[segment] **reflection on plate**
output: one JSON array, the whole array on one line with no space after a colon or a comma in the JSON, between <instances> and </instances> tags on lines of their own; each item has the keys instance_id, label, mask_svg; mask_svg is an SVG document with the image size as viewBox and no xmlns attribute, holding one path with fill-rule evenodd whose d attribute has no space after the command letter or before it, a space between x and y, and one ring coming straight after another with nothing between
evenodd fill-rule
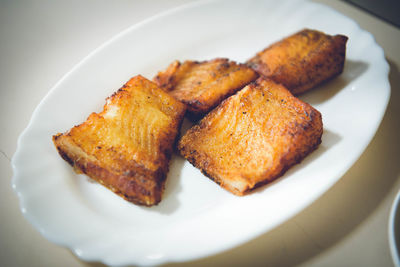
<instances>
[{"instance_id":1,"label":"reflection on plate","mask_svg":"<svg viewBox=\"0 0 400 267\"><path fill-rule=\"evenodd\" d=\"M400 191L399 191L396 196L393 202L390 213L389 220L389 245L393 261L396 267L400 267Z\"/></svg>"},{"instance_id":2,"label":"reflection on plate","mask_svg":"<svg viewBox=\"0 0 400 267\"><path fill-rule=\"evenodd\" d=\"M223 0L199 2L162 14L130 28L114 38L88 56L62 79L48 94L36 109L28 126L19 138L18 147L12 161L14 171L13 186L19 197L23 214L46 238L60 245L68 247L81 259L99 261L112 265L135 264L157 264L172 261L185 261L217 253L236 246L270 230L302 210L327 190L346 172L362 153L374 135L384 114L390 93L388 81L388 67L381 49L370 34L360 29L356 23L333 10L318 4L300 1L262 1ZM130 204L96 183L91 183L84 175L77 175L58 155L51 141L51 136L83 121L93 111L100 111L104 103L104 99L115 91L132 76L140 74L150 78L172 61L189 59L202 60L225 56L241 63L271 43L305 27L317 29L332 34L342 33L349 37L346 62L344 72L340 77L301 97L322 112L324 126L322 145L301 163L289 170L282 178L241 198L226 192L177 155L173 157L163 200L157 207L145 208Z\"/></svg>"}]
</instances>

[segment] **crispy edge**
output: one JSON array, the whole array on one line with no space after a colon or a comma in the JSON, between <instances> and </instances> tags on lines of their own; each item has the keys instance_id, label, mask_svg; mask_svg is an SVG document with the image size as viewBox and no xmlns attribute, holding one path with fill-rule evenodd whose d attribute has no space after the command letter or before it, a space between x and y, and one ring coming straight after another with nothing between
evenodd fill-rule
<instances>
[{"instance_id":1,"label":"crispy edge","mask_svg":"<svg viewBox=\"0 0 400 267\"><path fill-rule=\"evenodd\" d=\"M347 37L343 35L337 35L331 36L315 30L305 29L271 45L257 54L246 63L260 74L282 84L290 90L295 95L301 94L315 87L340 75L343 71L345 61ZM287 59L287 63L277 66L270 66L268 62L261 59L261 55L265 53L280 49L284 45L292 41L301 36L306 36L309 40L314 41L312 36L325 39L322 45L317 49L313 51L309 51L305 57L301 58ZM275 72L270 70L275 68Z\"/></svg>"},{"instance_id":2,"label":"crispy edge","mask_svg":"<svg viewBox=\"0 0 400 267\"><path fill-rule=\"evenodd\" d=\"M161 168L158 168L154 173L143 166L135 163L134 170L122 174L111 170L108 168L101 166L102 164L96 160L91 160L84 156L80 156L70 152L69 146L63 143L69 142L68 137L62 134L53 135L53 141L61 157L71 165L76 173L81 173L85 174L95 181L109 189L126 200L135 204L147 206L157 205L160 202L164 188L166 177L165 171ZM85 156L85 153L79 146L74 148L82 151L81 154ZM77 146L75 143L70 145Z\"/></svg>"}]
</instances>

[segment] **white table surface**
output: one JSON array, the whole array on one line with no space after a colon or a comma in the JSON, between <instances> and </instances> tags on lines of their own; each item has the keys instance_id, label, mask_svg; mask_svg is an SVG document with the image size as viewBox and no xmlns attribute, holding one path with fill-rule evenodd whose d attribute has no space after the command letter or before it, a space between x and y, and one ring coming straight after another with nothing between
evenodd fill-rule
<instances>
[{"instance_id":1,"label":"white table surface","mask_svg":"<svg viewBox=\"0 0 400 267\"><path fill-rule=\"evenodd\" d=\"M16 149L17 138L29 122L32 112L51 87L68 71L90 52L119 32L140 21L167 9L191 2L187 0L128 1L86 0L57 1L47 0L0 0L0 172L0 266L103 266L99 263L89 263L81 261L68 250L51 243L44 238L25 220L20 211L18 199L11 187L12 171L10 161ZM391 204L400 186L400 79L400 29L393 26L343 1L317 0L356 20L362 28L372 33L383 48L391 69L389 76L392 92L388 108L378 132L362 156L348 172L326 193L315 202L293 218L271 231L245 244L223 253L191 262L166 264L166 266L291 266L295 265L312 266L393 266L389 250L388 237L388 217Z\"/></svg>"}]
</instances>

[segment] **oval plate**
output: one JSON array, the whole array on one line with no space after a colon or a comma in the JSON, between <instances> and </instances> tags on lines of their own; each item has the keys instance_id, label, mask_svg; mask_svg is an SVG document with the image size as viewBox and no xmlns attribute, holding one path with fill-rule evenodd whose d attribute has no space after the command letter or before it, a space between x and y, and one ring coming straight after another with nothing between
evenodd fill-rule
<instances>
[{"instance_id":1,"label":"oval plate","mask_svg":"<svg viewBox=\"0 0 400 267\"><path fill-rule=\"evenodd\" d=\"M314 201L333 185L356 161L374 136L384 114L389 98L388 67L382 49L376 44L372 35L362 29L350 19L323 5L302 1L260 1L223 0L197 2L156 16L126 30L93 52L68 73L49 92L36 109L29 124L19 138L17 150L12 160L14 175L12 182L21 204L21 209L26 218L50 241L69 248L82 260L97 261L112 265L141 264L159 264L171 261L185 261L217 253L236 246L270 230L296 214ZM136 206L123 200L98 184L90 182L84 175L76 175L70 166L60 158L50 139L53 134L64 131L84 121L91 112L101 110L105 99L125 83L130 77L141 74L150 79L174 60L204 60L223 56L242 63L269 44L306 27L320 30L330 34L343 34L349 37L345 67L343 75L300 97L319 110L323 115L324 131L322 145L301 163L292 168L280 179L244 197L237 197L223 190L178 155L173 155L163 200L157 207L147 208Z\"/></svg>"}]
</instances>

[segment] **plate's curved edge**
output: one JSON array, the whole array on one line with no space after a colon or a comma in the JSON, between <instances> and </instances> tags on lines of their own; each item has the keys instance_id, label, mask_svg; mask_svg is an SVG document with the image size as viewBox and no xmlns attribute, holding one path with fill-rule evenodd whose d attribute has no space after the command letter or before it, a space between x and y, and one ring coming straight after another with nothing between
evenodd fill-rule
<instances>
[{"instance_id":1,"label":"plate's curved edge","mask_svg":"<svg viewBox=\"0 0 400 267\"><path fill-rule=\"evenodd\" d=\"M49 90L34 109L27 125L18 136L17 141L16 149L11 159L12 174L11 183L11 187L18 198L20 211L25 219L46 239L53 243L68 249L77 257L83 259L79 250L72 244L68 244L50 236L42 226L30 216L26 209L25 199L21 194L16 183L19 176L17 165L20 157L22 147L27 135L32 128L32 126L38 115L37 115L42 106L47 100L67 78L89 59L94 56L105 47L132 31L160 18L164 17L188 8L192 8L220 0L196 0L196 1L168 9L143 20L130 26L116 34L111 38L104 42L92 51L77 63L56 82ZM94 262L98 261L107 263L98 257L94 258L86 258L85 261ZM147 265L149 262L145 262L141 264ZM160 260L157 264L164 262ZM110 262L108 265L112 265Z\"/></svg>"},{"instance_id":2,"label":"plate's curved edge","mask_svg":"<svg viewBox=\"0 0 400 267\"><path fill-rule=\"evenodd\" d=\"M124 30L116 34L111 38L103 43L92 51L86 56L82 59L76 64L66 73L53 85L35 108L29 120L28 125L24 128L20 134L17 139L17 143L16 150L14 154L11 159L11 163L13 174L11 181L11 185L16 194L19 195L15 184L15 180L18 175L14 174L17 172L16 161L18 161L19 154L26 135L32 127L32 125L36 118L38 112L43 104L59 86L61 84L74 72L83 64L89 59L99 52L105 47L132 31L133 31L137 28L139 28L148 23L161 18L165 16L168 16L176 12L179 12L184 9L206 4L210 2L218 1L220 0L196 0L196 1L178 6L159 13L130 26Z\"/></svg>"},{"instance_id":3,"label":"plate's curved edge","mask_svg":"<svg viewBox=\"0 0 400 267\"><path fill-rule=\"evenodd\" d=\"M74 247L73 245L63 243L58 240L54 240L48 236L38 223L34 222L24 210L25 207L23 198L19 193L18 189L15 184L15 179L17 179L17 168L16 164L26 135L30 130L39 110L42 105L48 98L67 77L98 52L111 43L117 40L136 28L141 27L147 23L180 11L186 8L192 8L196 6L218 1L220 0L212 0L202 1L200 0L195 2L190 3L170 9L155 15L138 23L131 26L117 34L94 50L85 57L60 79L49 91L35 109L27 126L21 133L17 141L17 148L12 158L11 163L13 171L12 186L20 201L20 208L24 216L31 224L35 226L44 237L52 242L70 249L77 257L81 258L78 251ZM389 65L385 59L383 50L375 40L372 34L364 30L354 21L332 8L318 3L308 2L309 4L318 5L326 9L329 9L334 12L345 18L356 25L358 29L370 35L373 39L376 45L381 51L383 60L386 64L386 68L385 72L387 78L389 73ZM390 97L390 85L388 79L386 79L384 87L388 89L388 96L379 121L375 130L368 143L373 139L385 113ZM246 242L252 239L261 233L255 233L254 236L250 236L245 240L224 249L223 251L227 250L238 245ZM155 261L153 260L151 264L159 264L170 261L174 261L179 262L175 259L162 258ZM351 166L355 163L365 150L365 149L358 155L354 160L347 165ZM95 258L84 259L90 261L100 261L106 263L99 257ZM299 213L309 205L307 205L297 210L299 211L288 218L292 217ZM316 197L310 204L316 200L329 189L329 185L328 188ZM337 182L345 173L349 167L348 167L335 182ZM143 264L148 265L147 261L138 264ZM262 230L259 232L263 233L266 231ZM279 222L275 227L280 226Z\"/></svg>"},{"instance_id":4,"label":"plate's curved edge","mask_svg":"<svg viewBox=\"0 0 400 267\"><path fill-rule=\"evenodd\" d=\"M383 49L376 40L376 39L371 33L364 29L355 21L331 7L325 5L321 3L316 3L309 0L305 0L308 4L316 6L329 10L339 16L343 18L355 26L358 30L364 34L368 35L375 48L379 53L381 58L385 68L381 70L386 79L382 80L382 87L386 93L385 97L385 102L382 108L375 128L372 135L366 140L367 145L372 141L376 134L379 128L386 113L388 104L390 100L391 92L391 88L389 80L389 76L390 68L389 64L386 59L385 54ZM265 229L261 229L256 233L248 237L244 240L240 241L233 245L223 249L216 254L224 252L237 246L243 244L252 240L258 236L272 230L280 225L284 222L294 217L320 198L323 195L346 174L349 170L359 159L365 151L368 145L358 154L359 155L354 156L353 160L348 162L341 172L338 173L337 178L332 181L332 183L326 185L326 188L314 196L311 201L307 204L299 208L298 211L282 219L282 220L266 230Z\"/></svg>"}]
</instances>

